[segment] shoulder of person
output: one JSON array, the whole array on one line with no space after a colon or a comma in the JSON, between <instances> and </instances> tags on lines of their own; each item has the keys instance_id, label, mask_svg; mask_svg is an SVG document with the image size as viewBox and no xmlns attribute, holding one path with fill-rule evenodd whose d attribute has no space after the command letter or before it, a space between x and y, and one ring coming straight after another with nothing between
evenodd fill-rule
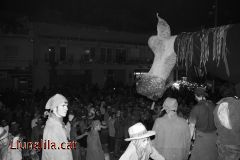
<instances>
[{"instance_id":1,"label":"shoulder of person","mask_svg":"<svg viewBox=\"0 0 240 160\"><path fill-rule=\"evenodd\" d=\"M187 126L188 128L188 124L187 120L181 117L179 117L179 123L183 126Z\"/></svg>"},{"instance_id":2,"label":"shoulder of person","mask_svg":"<svg viewBox=\"0 0 240 160\"><path fill-rule=\"evenodd\" d=\"M48 130L53 131L58 130L60 128L59 125L51 124L46 124L44 128L44 130ZM65 128L66 126L67 125L62 126Z\"/></svg>"},{"instance_id":3,"label":"shoulder of person","mask_svg":"<svg viewBox=\"0 0 240 160\"><path fill-rule=\"evenodd\" d=\"M160 124L164 122L165 120L164 116L162 117L160 117L156 118L155 123Z\"/></svg>"},{"instance_id":4,"label":"shoulder of person","mask_svg":"<svg viewBox=\"0 0 240 160\"><path fill-rule=\"evenodd\" d=\"M209 105L214 105L215 106L214 102L210 100L206 100L206 103Z\"/></svg>"},{"instance_id":5,"label":"shoulder of person","mask_svg":"<svg viewBox=\"0 0 240 160\"><path fill-rule=\"evenodd\" d=\"M195 112L194 111L199 109L200 108L204 105L205 105L205 101L201 101L199 102L193 106L191 112Z\"/></svg>"},{"instance_id":6,"label":"shoulder of person","mask_svg":"<svg viewBox=\"0 0 240 160\"><path fill-rule=\"evenodd\" d=\"M58 135L64 133L66 129L65 126L61 127L54 125L56 126L52 125L50 126L45 126L44 131L45 134L50 135Z\"/></svg>"}]
</instances>

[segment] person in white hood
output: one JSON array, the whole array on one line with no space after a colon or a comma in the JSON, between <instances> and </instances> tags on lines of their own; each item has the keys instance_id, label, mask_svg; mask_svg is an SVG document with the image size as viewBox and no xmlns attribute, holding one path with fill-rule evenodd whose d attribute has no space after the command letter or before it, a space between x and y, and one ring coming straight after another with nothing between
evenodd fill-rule
<instances>
[{"instance_id":1,"label":"person in white hood","mask_svg":"<svg viewBox=\"0 0 240 160\"><path fill-rule=\"evenodd\" d=\"M59 94L55 94L54 96L49 99L45 107L45 109L49 109L50 110L50 114L47 121L44 129L43 138L43 142L47 142L54 143L56 147L49 147L43 148L42 153L42 160L72 160L73 158L71 149L67 147L68 141L67 136L67 132L65 126L63 122L63 117L65 117L67 113L68 109L68 102L66 98L63 95Z\"/></svg>"}]
</instances>

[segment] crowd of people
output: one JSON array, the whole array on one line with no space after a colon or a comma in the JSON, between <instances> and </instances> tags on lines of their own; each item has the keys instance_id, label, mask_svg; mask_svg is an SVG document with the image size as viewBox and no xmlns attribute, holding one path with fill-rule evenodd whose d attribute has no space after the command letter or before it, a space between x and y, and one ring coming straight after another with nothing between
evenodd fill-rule
<instances>
[{"instance_id":1,"label":"crowd of people","mask_svg":"<svg viewBox=\"0 0 240 160\"><path fill-rule=\"evenodd\" d=\"M134 87L125 87L98 89L98 87L95 86L82 89L72 88L50 89L43 88L41 91L37 91L31 95L24 96L16 91L10 90L1 93L0 98L0 117L1 121L0 134L0 159L5 160L14 159L39 159L46 160L50 159L77 160L102 160L106 159L135 160L146 160L150 158L160 160L212 160L216 159L227 160L238 160L240 157L240 127L238 123L240 110L239 100L231 97L217 102L211 101L206 97L210 97L203 88L197 88L193 91L188 92L179 90L171 89L167 90L162 98L155 102L137 94ZM47 143L49 141L56 143L49 148L41 147L37 148L26 146L14 146L20 141L22 145L28 142L43 142ZM54 148L58 146L63 148Z\"/></svg>"}]
</instances>

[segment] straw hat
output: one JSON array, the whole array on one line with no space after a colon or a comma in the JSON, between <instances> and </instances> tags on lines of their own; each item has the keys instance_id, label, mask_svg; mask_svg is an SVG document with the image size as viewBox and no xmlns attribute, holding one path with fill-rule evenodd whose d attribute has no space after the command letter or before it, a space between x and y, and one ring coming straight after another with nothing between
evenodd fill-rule
<instances>
[{"instance_id":1,"label":"straw hat","mask_svg":"<svg viewBox=\"0 0 240 160\"><path fill-rule=\"evenodd\" d=\"M156 134L156 132L154 131L147 131L145 127L142 123L136 123L135 125L131 126L128 130L128 131L130 138L126 138L125 141L129 141L137 139L140 139L152 136Z\"/></svg>"}]
</instances>

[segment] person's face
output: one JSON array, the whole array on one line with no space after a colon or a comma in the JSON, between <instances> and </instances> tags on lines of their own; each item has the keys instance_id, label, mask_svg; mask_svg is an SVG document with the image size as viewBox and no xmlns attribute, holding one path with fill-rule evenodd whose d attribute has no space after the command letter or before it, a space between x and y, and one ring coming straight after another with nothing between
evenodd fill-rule
<instances>
[{"instance_id":1,"label":"person's face","mask_svg":"<svg viewBox=\"0 0 240 160\"><path fill-rule=\"evenodd\" d=\"M199 101L203 99L202 96L197 96L195 93L195 97L196 101Z\"/></svg>"},{"instance_id":2,"label":"person's face","mask_svg":"<svg viewBox=\"0 0 240 160\"><path fill-rule=\"evenodd\" d=\"M73 120L74 116L73 114L69 114L68 116L68 120L71 121Z\"/></svg>"},{"instance_id":3,"label":"person's face","mask_svg":"<svg viewBox=\"0 0 240 160\"><path fill-rule=\"evenodd\" d=\"M9 138L8 140L8 136L0 140L0 149L4 146L8 144Z\"/></svg>"},{"instance_id":4,"label":"person's face","mask_svg":"<svg viewBox=\"0 0 240 160\"><path fill-rule=\"evenodd\" d=\"M38 119L38 125L42 126L41 125L43 124L43 120L42 119Z\"/></svg>"},{"instance_id":5,"label":"person's face","mask_svg":"<svg viewBox=\"0 0 240 160\"><path fill-rule=\"evenodd\" d=\"M119 117L121 116L121 111L117 111L117 112L116 116Z\"/></svg>"},{"instance_id":6,"label":"person's face","mask_svg":"<svg viewBox=\"0 0 240 160\"><path fill-rule=\"evenodd\" d=\"M1 124L3 127L7 126L7 122L6 121L2 121Z\"/></svg>"},{"instance_id":7,"label":"person's face","mask_svg":"<svg viewBox=\"0 0 240 160\"><path fill-rule=\"evenodd\" d=\"M34 117L38 118L40 115L38 113L34 113Z\"/></svg>"},{"instance_id":8,"label":"person's face","mask_svg":"<svg viewBox=\"0 0 240 160\"><path fill-rule=\"evenodd\" d=\"M62 117L65 117L67 113L68 109L67 105L68 107L68 103L66 102L64 103L63 103L57 106L57 114Z\"/></svg>"},{"instance_id":9,"label":"person's face","mask_svg":"<svg viewBox=\"0 0 240 160\"><path fill-rule=\"evenodd\" d=\"M144 138L139 140L140 142L140 147L145 148L146 148L150 141L150 139L148 138Z\"/></svg>"},{"instance_id":10,"label":"person's face","mask_svg":"<svg viewBox=\"0 0 240 160\"><path fill-rule=\"evenodd\" d=\"M101 130L101 127L99 123L96 127L96 130L99 131Z\"/></svg>"},{"instance_id":11,"label":"person's face","mask_svg":"<svg viewBox=\"0 0 240 160\"><path fill-rule=\"evenodd\" d=\"M100 115L100 113L97 109L96 114L96 115Z\"/></svg>"}]
</instances>

